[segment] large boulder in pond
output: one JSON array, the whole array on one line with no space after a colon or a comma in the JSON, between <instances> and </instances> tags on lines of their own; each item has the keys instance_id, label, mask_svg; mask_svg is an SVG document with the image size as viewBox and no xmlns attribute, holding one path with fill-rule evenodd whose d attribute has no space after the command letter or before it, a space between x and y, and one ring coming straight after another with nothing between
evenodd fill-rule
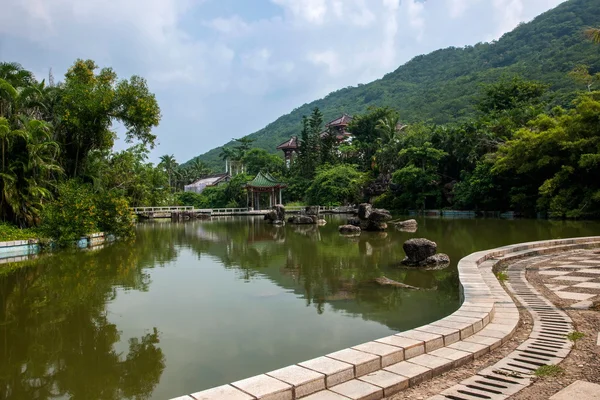
<instances>
[{"instance_id":1,"label":"large boulder in pond","mask_svg":"<svg viewBox=\"0 0 600 400\"><path fill-rule=\"evenodd\" d=\"M372 205L368 203L363 203L358 205L358 218L361 220L367 220L369 217L371 213L372 207Z\"/></svg>"},{"instance_id":2,"label":"large boulder in pond","mask_svg":"<svg viewBox=\"0 0 600 400\"><path fill-rule=\"evenodd\" d=\"M450 259L449 256L443 253L439 253L429 257L424 261L424 265L431 266L433 266L446 265L450 263Z\"/></svg>"},{"instance_id":3,"label":"large boulder in pond","mask_svg":"<svg viewBox=\"0 0 600 400\"><path fill-rule=\"evenodd\" d=\"M366 221L362 221L360 226L362 230L374 232L378 232L385 231L388 227L386 223L384 222L380 222L368 220Z\"/></svg>"},{"instance_id":4,"label":"large boulder in pond","mask_svg":"<svg viewBox=\"0 0 600 400\"><path fill-rule=\"evenodd\" d=\"M348 235L359 235L361 232L361 228L357 226L353 225L343 225L338 227L338 229L341 234Z\"/></svg>"},{"instance_id":5,"label":"large boulder in pond","mask_svg":"<svg viewBox=\"0 0 600 400\"><path fill-rule=\"evenodd\" d=\"M414 219L408 219L410 220L395 222L395 225L400 228L410 228L415 227L415 229L418 225L417 221Z\"/></svg>"},{"instance_id":6,"label":"large boulder in pond","mask_svg":"<svg viewBox=\"0 0 600 400\"><path fill-rule=\"evenodd\" d=\"M283 221L285 218L285 207L282 205L280 204L273 206L273 210L276 212L277 216L277 220Z\"/></svg>"},{"instance_id":7,"label":"large boulder in pond","mask_svg":"<svg viewBox=\"0 0 600 400\"><path fill-rule=\"evenodd\" d=\"M404 259L403 263L411 265L417 265L424 261L428 258L436 254L437 248L437 244L434 242L427 239L421 238L415 238L406 241L403 245L403 248L406 254L406 258Z\"/></svg>"},{"instance_id":8,"label":"large boulder in pond","mask_svg":"<svg viewBox=\"0 0 600 400\"><path fill-rule=\"evenodd\" d=\"M288 220L289 223L299 225L312 225L317 223L317 219L316 221L313 216L302 215L298 215L296 216L290 217Z\"/></svg>"},{"instance_id":9,"label":"large boulder in pond","mask_svg":"<svg viewBox=\"0 0 600 400\"><path fill-rule=\"evenodd\" d=\"M374 222L383 222L388 221L392 219L392 217L389 211L384 209L372 209L369 215L368 220Z\"/></svg>"},{"instance_id":10,"label":"large boulder in pond","mask_svg":"<svg viewBox=\"0 0 600 400\"><path fill-rule=\"evenodd\" d=\"M269 210L264 216L264 220L265 220L272 223L273 221L280 220L280 218L279 218L276 210Z\"/></svg>"}]
</instances>

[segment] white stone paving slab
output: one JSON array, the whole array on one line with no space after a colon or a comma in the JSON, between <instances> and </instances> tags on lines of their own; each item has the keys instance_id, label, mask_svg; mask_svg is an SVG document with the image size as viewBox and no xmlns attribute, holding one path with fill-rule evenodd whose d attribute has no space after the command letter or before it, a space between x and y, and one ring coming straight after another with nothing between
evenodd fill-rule
<instances>
[{"instance_id":1,"label":"white stone paving slab","mask_svg":"<svg viewBox=\"0 0 600 400\"><path fill-rule=\"evenodd\" d=\"M588 277L570 276L559 276L557 277L551 278L549 279L563 281L584 282L589 281L595 279L593 278Z\"/></svg>"},{"instance_id":2,"label":"white stone paving slab","mask_svg":"<svg viewBox=\"0 0 600 400\"><path fill-rule=\"evenodd\" d=\"M292 391L292 386L266 375L259 375L232 383L231 385L259 399L270 400L292 400L293 396Z\"/></svg>"},{"instance_id":3,"label":"white stone paving slab","mask_svg":"<svg viewBox=\"0 0 600 400\"><path fill-rule=\"evenodd\" d=\"M587 269L582 269L577 271L577 273L594 274L600 274L600 268L595 269L593 268L585 268Z\"/></svg>"},{"instance_id":4,"label":"white stone paving slab","mask_svg":"<svg viewBox=\"0 0 600 400\"><path fill-rule=\"evenodd\" d=\"M571 271L539 271L538 274L542 275L546 275L561 276L566 275L572 273Z\"/></svg>"},{"instance_id":5,"label":"white stone paving slab","mask_svg":"<svg viewBox=\"0 0 600 400\"><path fill-rule=\"evenodd\" d=\"M197 400L220 400L224 399L233 400L253 400L253 397L229 385L222 386L195 393L191 394L192 397Z\"/></svg>"},{"instance_id":6,"label":"white stone paving slab","mask_svg":"<svg viewBox=\"0 0 600 400\"><path fill-rule=\"evenodd\" d=\"M600 346L600 332L598 333L597 342L597 346Z\"/></svg>"},{"instance_id":7,"label":"white stone paving slab","mask_svg":"<svg viewBox=\"0 0 600 400\"><path fill-rule=\"evenodd\" d=\"M575 399L580 400L596 400L600 399L600 385L585 381L579 380L574 382L554 395L550 397L550 400L571 400Z\"/></svg>"},{"instance_id":8,"label":"white stone paving slab","mask_svg":"<svg viewBox=\"0 0 600 400\"><path fill-rule=\"evenodd\" d=\"M561 291L565 289L571 287L567 285L562 285L548 284L544 285L550 289L550 290L555 291Z\"/></svg>"},{"instance_id":9,"label":"white stone paving slab","mask_svg":"<svg viewBox=\"0 0 600 400\"><path fill-rule=\"evenodd\" d=\"M580 288L596 289L600 289L600 282L583 282L573 286L573 287Z\"/></svg>"},{"instance_id":10,"label":"white stone paving slab","mask_svg":"<svg viewBox=\"0 0 600 400\"><path fill-rule=\"evenodd\" d=\"M267 375L294 386L295 397L302 397L325 389L325 375L306 368L301 367L296 365L292 365L284 368L267 373Z\"/></svg>"},{"instance_id":11,"label":"white stone paving slab","mask_svg":"<svg viewBox=\"0 0 600 400\"><path fill-rule=\"evenodd\" d=\"M570 292L562 291L557 291L555 292L554 292L557 296L563 299L573 300L584 301L582 300L587 300L595 296L594 294L586 294Z\"/></svg>"},{"instance_id":12,"label":"white stone paving slab","mask_svg":"<svg viewBox=\"0 0 600 400\"><path fill-rule=\"evenodd\" d=\"M331 391L347 397L347 398L355 400L378 400L383 398L383 389L377 386L356 379L341 384L331 388Z\"/></svg>"}]
</instances>

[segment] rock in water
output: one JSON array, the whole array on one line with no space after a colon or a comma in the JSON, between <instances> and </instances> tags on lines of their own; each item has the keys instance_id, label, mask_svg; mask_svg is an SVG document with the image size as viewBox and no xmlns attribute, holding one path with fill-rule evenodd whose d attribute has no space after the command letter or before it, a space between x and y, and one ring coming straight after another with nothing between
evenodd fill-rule
<instances>
[{"instance_id":1,"label":"rock in water","mask_svg":"<svg viewBox=\"0 0 600 400\"><path fill-rule=\"evenodd\" d=\"M317 225L319 226L323 226L327 224L327 221L324 219L318 219L317 221Z\"/></svg>"},{"instance_id":2,"label":"rock in water","mask_svg":"<svg viewBox=\"0 0 600 400\"><path fill-rule=\"evenodd\" d=\"M445 265L450 263L450 259L448 255L441 253L433 255L427 258L424 263L429 266L432 265Z\"/></svg>"},{"instance_id":3,"label":"rock in water","mask_svg":"<svg viewBox=\"0 0 600 400\"><path fill-rule=\"evenodd\" d=\"M366 231L377 232L385 231L388 227L386 223L384 222L379 222L367 220L368 221L362 221L361 224L360 228Z\"/></svg>"},{"instance_id":4,"label":"rock in water","mask_svg":"<svg viewBox=\"0 0 600 400\"><path fill-rule=\"evenodd\" d=\"M372 209L369 215L368 219L369 221L378 222L383 222L391 220L392 218L391 214L387 210L383 209Z\"/></svg>"},{"instance_id":5,"label":"rock in water","mask_svg":"<svg viewBox=\"0 0 600 400\"><path fill-rule=\"evenodd\" d=\"M406 257L403 263L411 265L418 265L423 262L428 258L436 254L437 247L436 243L427 239L421 238L415 238L407 241L403 244L403 248L406 254Z\"/></svg>"},{"instance_id":6,"label":"rock in water","mask_svg":"<svg viewBox=\"0 0 600 400\"><path fill-rule=\"evenodd\" d=\"M351 225L343 225L338 227L338 229L341 234L360 234L361 232L361 228L357 226Z\"/></svg>"},{"instance_id":7,"label":"rock in water","mask_svg":"<svg viewBox=\"0 0 600 400\"><path fill-rule=\"evenodd\" d=\"M372 207L372 205L368 203L363 203L358 206L358 218L361 220L367 220L369 217L371 213Z\"/></svg>"},{"instance_id":8,"label":"rock in water","mask_svg":"<svg viewBox=\"0 0 600 400\"><path fill-rule=\"evenodd\" d=\"M285 219L285 208L283 205L279 204L273 207L277 215L277 220L284 221Z\"/></svg>"},{"instance_id":9,"label":"rock in water","mask_svg":"<svg viewBox=\"0 0 600 400\"><path fill-rule=\"evenodd\" d=\"M397 222L395 223L397 227L408 228L410 228L414 226L416 228L418 225L417 221L413 219L411 219L409 220Z\"/></svg>"},{"instance_id":10,"label":"rock in water","mask_svg":"<svg viewBox=\"0 0 600 400\"><path fill-rule=\"evenodd\" d=\"M300 215L289 218L288 221L289 223L294 224L303 225L314 224L316 223L312 216Z\"/></svg>"},{"instance_id":11,"label":"rock in water","mask_svg":"<svg viewBox=\"0 0 600 400\"><path fill-rule=\"evenodd\" d=\"M264 220L271 222L272 222L279 219L278 216L277 211L275 210L270 210L269 212L264 215Z\"/></svg>"},{"instance_id":12,"label":"rock in water","mask_svg":"<svg viewBox=\"0 0 600 400\"><path fill-rule=\"evenodd\" d=\"M373 279L375 280L373 281L379 284L379 285L386 286L390 286L409 289L416 290L420 290L420 288L409 285L399 282L390 279L384 276Z\"/></svg>"}]
</instances>

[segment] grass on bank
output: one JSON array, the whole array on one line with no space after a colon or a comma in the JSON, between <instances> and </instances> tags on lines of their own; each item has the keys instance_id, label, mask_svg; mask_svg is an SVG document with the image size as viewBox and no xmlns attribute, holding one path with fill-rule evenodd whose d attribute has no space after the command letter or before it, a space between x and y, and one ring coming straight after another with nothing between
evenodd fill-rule
<instances>
[{"instance_id":1,"label":"grass on bank","mask_svg":"<svg viewBox=\"0 0 600 400\"><path fill-rule=\"evenodd\" d=\"M39 230L35 228L30 228L22 229L15 226L11 224L0 222L0 242L8 241L23 240L39 238L40 234Z\"/></svg>"}]
</instances>

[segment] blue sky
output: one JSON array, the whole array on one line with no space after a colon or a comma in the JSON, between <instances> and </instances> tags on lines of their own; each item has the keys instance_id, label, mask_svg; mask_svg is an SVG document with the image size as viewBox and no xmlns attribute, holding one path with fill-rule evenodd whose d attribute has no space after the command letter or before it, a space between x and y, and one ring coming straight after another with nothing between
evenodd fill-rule
<instances>
[{"instance_id":1,"label":"blue sky","mask_svg":"<svg viewBox=\"0 0 600 400\"><path fill-rule=\"evenodd\" d=\"M152 153L153 161L163 154L173 154L182 162L231 140L254 132L296 107L321 97L334 90L372 81L395 69L415 56L448 46L462 46L496 39L519 24L559 4L564 0L117 0L0 0L0 61L18 61L41 79L47 76L50 66L58 81L76 58L91 58L101 66L112 66L121 78L136 74L146 78L162 109L163 118L156 132L160 143Z\"/></svg>"}]
</instances>

